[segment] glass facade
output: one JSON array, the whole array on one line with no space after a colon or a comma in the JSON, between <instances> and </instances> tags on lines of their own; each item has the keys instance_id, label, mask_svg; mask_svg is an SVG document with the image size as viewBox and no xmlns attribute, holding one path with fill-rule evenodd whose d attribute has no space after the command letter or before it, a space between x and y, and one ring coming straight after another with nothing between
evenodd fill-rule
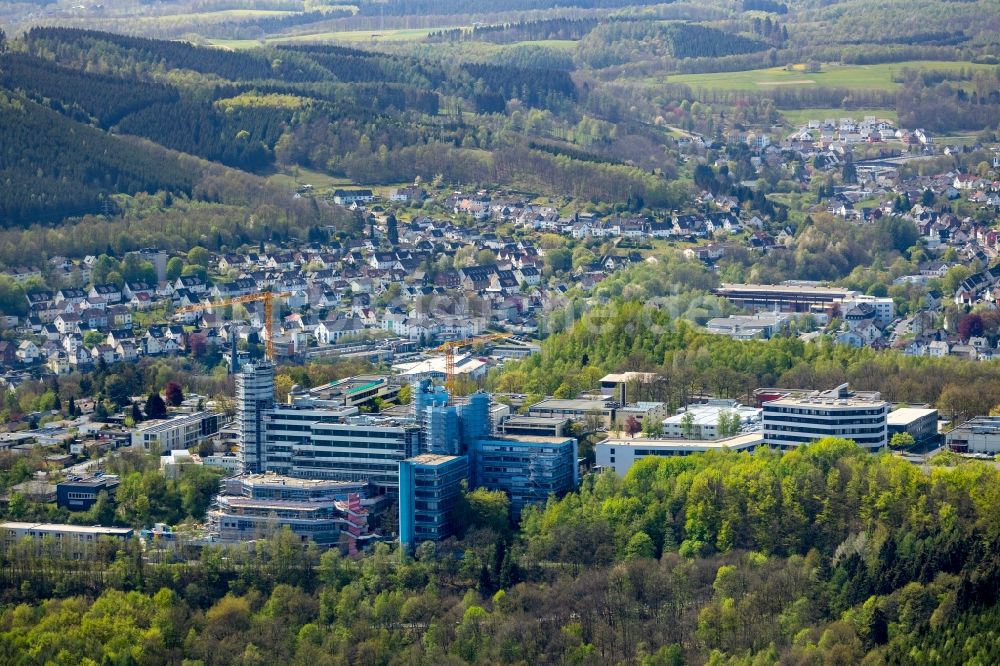
<instances>
[{"instance_id":1,"label":"glass facade","mask_svg":"<svg viewBox=\"0 0 1000 666\"><path fill-rule=\"evenodd\" d=\"M468 459L464 456L449 456L430 454L423 455L399 462L400 494L399 510L400 528L400 542L407 549L422 541L445 539L453 533L452 512L461 491L461 482L468 477Z\"/></svg>"}]
</instances>

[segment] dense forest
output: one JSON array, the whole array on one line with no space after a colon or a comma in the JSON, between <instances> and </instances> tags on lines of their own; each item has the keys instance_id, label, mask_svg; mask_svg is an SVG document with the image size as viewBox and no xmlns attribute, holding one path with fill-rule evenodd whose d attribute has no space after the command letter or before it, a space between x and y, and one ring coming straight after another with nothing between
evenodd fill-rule
<instances>
[{"instance_id":1,"label":"dense forest","mask_svg":"<svg viewBox=\"0 0 1000 666\"><path fill-rule=\"evenodd\" d=\"M112 205L107 198L111 192L132 193L166 190L191 193L194 174L184 171L176 161L166 160L143 147L131 145L96 129L79 125L53 111L28 101L0 93L0 180L4 185L0 190L0 219L8 226L26 220L57 221L69 216L98 211Z\"/></svg>"},{"instance_id":2,"label":"dense forest","mask_svg":"<svg viewBox=\"0 0 1000 666\"><path fill-rule=\"evenodd\" d=\"M409 558L382 543L358 561L299 545L289 532L247 548L204 548L196 562L176 562L154 544L145 558L135 545L98 544L90 561L65 560L58 547L7 546L0 555L5 607L0 617L0 657L5 663L92 662L237 664L520 663L764 664L995 663L1000 653L995 633L1000 537L996 516L998 472L984 462L923 470L890 455L873 456L844 441L827 440L784 455L768 452L646 459L621 480L610 472L587 478L579 491L527 514L519 531L508 527L506 497L480 490L464 494L458 509L462 538L422 546Z\"/></svg>"}]
</instances>

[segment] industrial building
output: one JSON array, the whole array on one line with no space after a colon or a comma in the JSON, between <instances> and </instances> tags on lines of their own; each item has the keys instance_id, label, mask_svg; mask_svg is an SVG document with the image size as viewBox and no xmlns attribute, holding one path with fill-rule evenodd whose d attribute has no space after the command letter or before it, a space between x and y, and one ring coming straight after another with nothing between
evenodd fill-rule
<instances>
[{"instance_id":1,"label":"industrial building","mask_svg":"<svg viewBox=\"0 0 1000 666\"><path fill-rule=\"evenodd\" d=\"M980 416L961 424L946 435L946 445L952 451L959 453L969 453L993 455L1000 453L1000 416Z\"/></svg>"},{"instance_id":2,"label":"industrial building","mask_svg":"<svg viewBox=\"0 0 1000 666\"><path fill-rule=\"evenodd\" d=\"M794 448L827 437L850 439L866 449L875 450L885 447L888 442L887 418L890 406L887 402L866 396L862 397L849 391L848 386L844 384L830 391L817 392L801 397L784 397L764 402L762 416L764 441L771 446L783 449Z\"/></svg>"},{"instance_id":3,"label":"industrial building","mask_svg":"<svg viewBox=\"0 0 1000 666\"><path fill-rule=\"evenodd\" d=\"M751 452L763 444L763 435L760 431L712 441L687 439L663 438L614 438L605 440L597 444L595 448L597 467L613 469L619 476L625 476L636 462L650 456L683 456L711 451L722 451Z\"/></svg>"}]
</instances>

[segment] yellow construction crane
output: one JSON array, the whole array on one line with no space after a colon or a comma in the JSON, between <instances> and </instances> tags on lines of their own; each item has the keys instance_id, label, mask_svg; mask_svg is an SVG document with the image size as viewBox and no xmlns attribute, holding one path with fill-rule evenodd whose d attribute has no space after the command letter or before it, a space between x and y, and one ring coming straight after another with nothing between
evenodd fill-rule
<instances>
[{"instance_id":1,"label":"yellow construction crane","mask_svg":"<svg viewBox=\"0 0 1000 666\"><path fill-rule=\"evenodd\" d=\"M514 334L508 333L490 333L474 336L459 340L454 340L446 342L431 351L436 352L443 352L445 356L445 363L446 385L449 393L454 393L455 385L455 351L459 348L497 340L510 338Z\"/></svg>"},{"instance_id":2,"label":"yellow construction crane","mask_svg":"<svg viewBox=\"0 0 1000 666\"><path fill-rule=\"evenodd\" d=\"M267 339L266 344L266 355L269 360L274 361L273 326L273 315L274 299L292 296L291 292L278 292L264 291L258 293L233 297L210 303L201 303L178 308L177 313L188 313L209 310L219 307L252 302L264 302L264 316Z\"/></svg>"}]
</instances>

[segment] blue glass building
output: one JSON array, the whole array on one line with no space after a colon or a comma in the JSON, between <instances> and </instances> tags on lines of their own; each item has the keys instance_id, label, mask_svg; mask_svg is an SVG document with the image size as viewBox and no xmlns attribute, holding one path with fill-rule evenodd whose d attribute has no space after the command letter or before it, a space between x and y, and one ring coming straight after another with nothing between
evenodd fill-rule
<instances>
[{"instance_id":1,"label":"blue glass building","mask_svg":"<svg viewBox=\"0 0 1000 666\"><path fill-rule=\"evenodd\" d=\"M510 496L512 515L518 519L524 507L530 504L545 502L550 494L560 495L575 488L578 484L577 443L575 438L519 436L510 436L503 438L484 438L473 441L469 451L471 475L470 487L484 487L505 492Z\"/></svg>"},{"instance_id":2,"label":"blue glass building","mask_svg":"<svg viewBox=\"0 0 1000 666\"><path fill-rule=\"evenodd\" d=\"M464 456L451 456L432 454L422 454L399 463L400 488L399 501L400 541L404 548L410 548L421 541L440 540L452 535L453 531L452 513L461 491L461 483L468 477L468 459Z\"/></svg>"}]
</instances>

